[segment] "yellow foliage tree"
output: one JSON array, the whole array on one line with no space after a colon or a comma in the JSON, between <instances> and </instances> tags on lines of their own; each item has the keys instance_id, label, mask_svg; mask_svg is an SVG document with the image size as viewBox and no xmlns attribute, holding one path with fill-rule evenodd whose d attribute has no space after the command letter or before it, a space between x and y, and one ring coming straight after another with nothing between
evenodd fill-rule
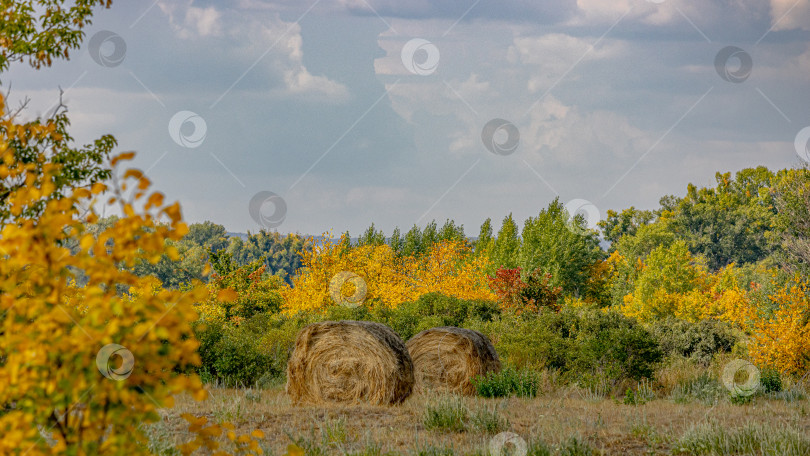
<instances>
[{"instance_id":1,"label":"yellow foliage tree","mask_svg":"<svg viewBox=\"0 0 810 456\"><path fill-rule=\"evenodd\" d=\"M341 302L358 305L361 301L371 306L385 306L393 308L404 302L411 301L426 293L434 292L465 299L495 299L494 295L488 286L485 271L489 265L487 257L471 255L470 247L461 242L449 241L434 244L426 254L415 256L399 256L387 245L371 245L349 246L347 237L342 238L340 243L334 243L326 236L321 242L315 244L312 250L304 253L303 266L293 281L292 287L285 287L282 291L285 312L292 313L300 311L321 310Z\"/></svg>"},{"instance_id":2,"label":"yellow foliage tree","mask_svg":"<svg viewBox=\"0 0 810 456\"><path fill-rule=\"evenodd\" d=\"M637 275L632 292L625 295L620 309L624 314L646 322L669 316L692 322L710 318L734 319L736 314L748 306L746 293L738 284L739 271L733 263L714 273L709 272L703 263L691 255L683 241L678 241L667 247L660 247L652 251L646 260L637 266ZM620 258L611 261L621 262Z\"/></svg>"},{"instance_id":3,"label":"yellow foliage tree","mask_svg":"<svg viewBox=\"0 0 810 456\"><path fill-rule=\"evenodd\" d=\"M771 312L749 307L739 314L744 318L740 322L746 324L751 333L748 345L750 356L757 365L771 367L786 373L803 374L810 370L810 282L797 276L790 282L768 297L777 307Z\"/></svg>"},{"instance_id":4,"label":"yellow foliage tree","mask_svg":"<svg viewBox=\"0 0 810 456\"><path fill-rule=\"evenodd\" d=\"M12 117L0 115L0 180L25 181L25 185L7 191L5 201L12 217L0 224L0 424L0 454L147 454L140 425L158 420L157 408L172 406L174 395L185 391L200 401L208 395L197 375L180 373L199 363L196 340L189 324L197 318L193 303L206 297L206 289L199 286L184 292L156 288L152 279L137 277L128 270L139 260L158 261L164 253L177 260L178 251L166 246L166 239L179 240L187 231L177 203L165 204L162 193L147 193L151 183L139 170L129 169L109 186L98 182L90 188L75 188L63 197L54 197L58 168L41 157L26 165L15 159L14 145L32 138L46 139L57 134L52 123L15 124ZM106 191L113 195L106 204L117 204L124 216L96 236L86 233L83 225L98 220L93 208ZM234 437L239 452L260 453L255 435ZM86 286L78 289L72 279L74 270L81 270L89 277ZM211 449L220 444L206 435L188 444L191 449L199 439ZM38 216L28 215L25 208L39 205L44 208ZM134 152L116 156L110 164L133 158ZM0 114L6 112L0 96ZM120 288L134 290L129 294L119 292Z\"/></svg>"}]
</instances>

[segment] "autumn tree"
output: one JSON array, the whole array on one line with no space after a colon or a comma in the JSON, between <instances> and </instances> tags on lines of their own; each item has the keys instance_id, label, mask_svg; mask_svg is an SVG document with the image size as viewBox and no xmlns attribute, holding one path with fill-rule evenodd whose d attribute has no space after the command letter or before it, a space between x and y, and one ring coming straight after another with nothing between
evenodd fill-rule
<instances>
[{"instance_id":1,"label":"autumn tree","mask_svg":"<svg viewBox=\"0 0 810 456\"><path fill-rule=\"evenodd\" d=\"M208 394L197 376L178 374L200 363L190 323L198 317L192 305L206 293L202 287L192 287L184 292L160 289L153 277L139 277L130 270L139 261L157 262L165 254L177 261L179 252L165 242L179 240L188 232L177 203L165 203L162 193L148 191L152 183L137 169L127 169L120 178L112 172L118 163L131 159L135 153L118 154L102 167L116 140L107 136L87 148L72 149L66 129L69 124L64 107L50 118L18 122L19 110L7 111L4 96L0 96L0 333L0 454L148 454L141 425L159 420L158 409L172 405L175 394L186 393L199 400ZM53 58L68 58L68 50L78 47L95 6L109 5L110 1L3 1L0 25L0 71L6 70L10 62L26 59L34 68L51 64ZM237 435L231 426L186 415L197 438L178 449L186 455L203 445L212 450L221 446L216 438L229 428L223 437L232 442L232 449L241 454L258 454L260 433ZM113 205L123 214L91 234L86 227L98 221L96 206ZM86 283L80 286L75 281L76 270L86 274Z\"/></svg>"},{"instance_id":2,"label":"autumn tree","mask_svg":"<svg viewBox=\"0 0 810 456\"><path fill-rule=\"evenodd\" d=\"M328 236L317 243L312 250L305 252L302 268L291 286L282 289L285 311L291 312L315 310L319 311L331 306L346 304L353 306L364 305L371 307L395 307L404 302L412 301L424 294L433 292L464 299L490 299L494 297L488 286L485 272L488 266L487 258L473 256L467 242L445 241L435 243L422 254L398 255L388 244L376 245L372 244L352 245L348 242L348 236L344 234L340 242L334 243Z\"/></svg>"},{"instance_id":3,"label":"autumn tree","mask_svg":"<svg viewBox=\"0 0 810 456\"><path fill-rule=\"evenodd\" d=\"M67 130L70 124L65 105L61 103L61 101L48 118L16 123L27 108L28 100L23 101L17 108L11 109L5 100L1 118L12 123L4 123L2 129L15 128L0 132L5 135L7 146L14 154L12 158L15 162L31 165L41 174L47 166L53 175L54 190L48 194L50 199L58 199L66 195L77 186L88 188L111 177L111 171L106 165L117 142L111 135L105 135L90 144L77 146ZM13 62L25 61L33 67L50 66L54 59L68 58L69 50L78 48L84 36L83 28L92 22L93 9L111 5L111 0L79 0L68 2L67 7L64 0L12 1L2 1L2 18L0 22L0 73L5 72ZM10 195L27 184L20 175L8 175L0 183L0 221L8 221L16 215L10 213ZM21 209L25 214L35 216L43 210L47 200L31 201L29 206ZM52 134L36 134L44 127Z\"/></svg>"},{"instance_id":4,"label":"autumn tree","mask_svg":"<svg viewBox=\"0 0 810 456\"><path fill-rule=\"evenodd\" d=\"M197 309L203 318L208 320L240 322L260 313L274 313L280 310L282 303L280 291L284 281L279 275L266 274L267 266L259 260L241 267L235 267L228 261L229 255L226 251L212 255L217 266L217 270L212 276L208 285L209 293L208 298L197 304ZM229 265L223 268L223 264ZM229 293L223 294L224 290Z\"/></svg>"}]
</instances>

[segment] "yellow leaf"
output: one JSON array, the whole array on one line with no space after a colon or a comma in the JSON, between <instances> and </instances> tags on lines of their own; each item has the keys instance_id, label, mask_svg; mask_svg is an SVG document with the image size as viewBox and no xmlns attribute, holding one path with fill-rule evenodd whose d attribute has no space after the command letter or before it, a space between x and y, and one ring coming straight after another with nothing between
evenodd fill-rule
<instances>
[{"instance_id":1,"label":"yellow leaf","mask_svg":"<svg viewBox=\"0 0 810 456\"><path fill-rule=\"evenodd\" d=\"M238 297L237 293L233 289L227 288L229 289L223 289L218 292L217 296L217 300L223 302L230 303L235 301Z\"/></svg>"},{"instance_id":2,"label":"yellow leaf","mask_svg":"<svg viewBox=\"0 0 810 456\"><path fill-rule=\"evenodd\" d=\"M88 234L82 237L80 242L80 246L82 250L89 250L89 249L95 241L94 235Z\"/></svg>"},{"instance_id":3,"label":"yellow leaf","mask_svg":"<svg viewBox=\"0 0 810 456\"><path fill-rule=\"evenodd\" d=\"M121 153L114 157L111 161L111 164L114 168L118 162L126 160L131 160L135 157L135 152L130 151L130 152Z\"/></svg>"}]
</instances>

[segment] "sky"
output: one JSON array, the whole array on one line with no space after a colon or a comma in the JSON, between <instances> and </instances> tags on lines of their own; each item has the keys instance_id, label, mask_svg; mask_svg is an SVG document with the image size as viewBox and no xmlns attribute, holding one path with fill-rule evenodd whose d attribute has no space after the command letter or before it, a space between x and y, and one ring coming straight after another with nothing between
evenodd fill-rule
<instances>
[{"instance_id":1,"label":"sky","mask_svg":"<svg viewBox=\"0 0 810 456\"><path fill-rule=\"evenodd\" d=\"M355 236L372 224L386 232L452 219L474 237L487 217L497 226L510 212L520 224L557 199L592 225L610 209L655 208L663 195L684 195L687 184L712 185L717 171L728 172L761 165L777 169L801 165L810 155L810 0L280 0L119 0L109 9L98 9L83 45L66 61L38 71L18 63L1 79L12 100L31 99L26 116L48 115L63 88L75 139L82 145L110 132L119 140L117 151L137 151L134 162L170 200L180 201L187 222L213 221L236 233L264 229L311 234L351 232Z\"/></svg>"}]
</instances>

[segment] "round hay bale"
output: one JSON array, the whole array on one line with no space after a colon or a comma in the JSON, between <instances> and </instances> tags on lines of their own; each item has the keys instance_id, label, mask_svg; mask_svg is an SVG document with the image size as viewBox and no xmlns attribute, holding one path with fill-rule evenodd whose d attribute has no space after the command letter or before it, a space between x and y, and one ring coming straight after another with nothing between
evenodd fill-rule
<instances>
[{"instance_id":1,"label":"round hay bale","mask_svg":"<svg viewBox=\"0 0 810 456\"><path fill-rule=\"evenodd\" d=\"M305 403L316 404L325 402L352 403L364 402L379 405L399 404L411 394L414 383L413 363L403 342L393 330L383 324L364 321L327 321L308 325L299 332L287 367L286 393L290 395L294 404Z\"/></svg>"},{"instance_id":2,"label":"round hay bale","mask_svg":"<svg viewBox=\"0 0 810 456\"><path fill-rule=\"evenodd\" d=\"M436 327L421 332L409 340L406 345L413 361L415 373L416 389L421 391L436 390L473 396L476 392L471 381L475 376L500 371L501 365L499 358L490 340L478 331L453 327Z\"/></svg>"}]
</instances>

